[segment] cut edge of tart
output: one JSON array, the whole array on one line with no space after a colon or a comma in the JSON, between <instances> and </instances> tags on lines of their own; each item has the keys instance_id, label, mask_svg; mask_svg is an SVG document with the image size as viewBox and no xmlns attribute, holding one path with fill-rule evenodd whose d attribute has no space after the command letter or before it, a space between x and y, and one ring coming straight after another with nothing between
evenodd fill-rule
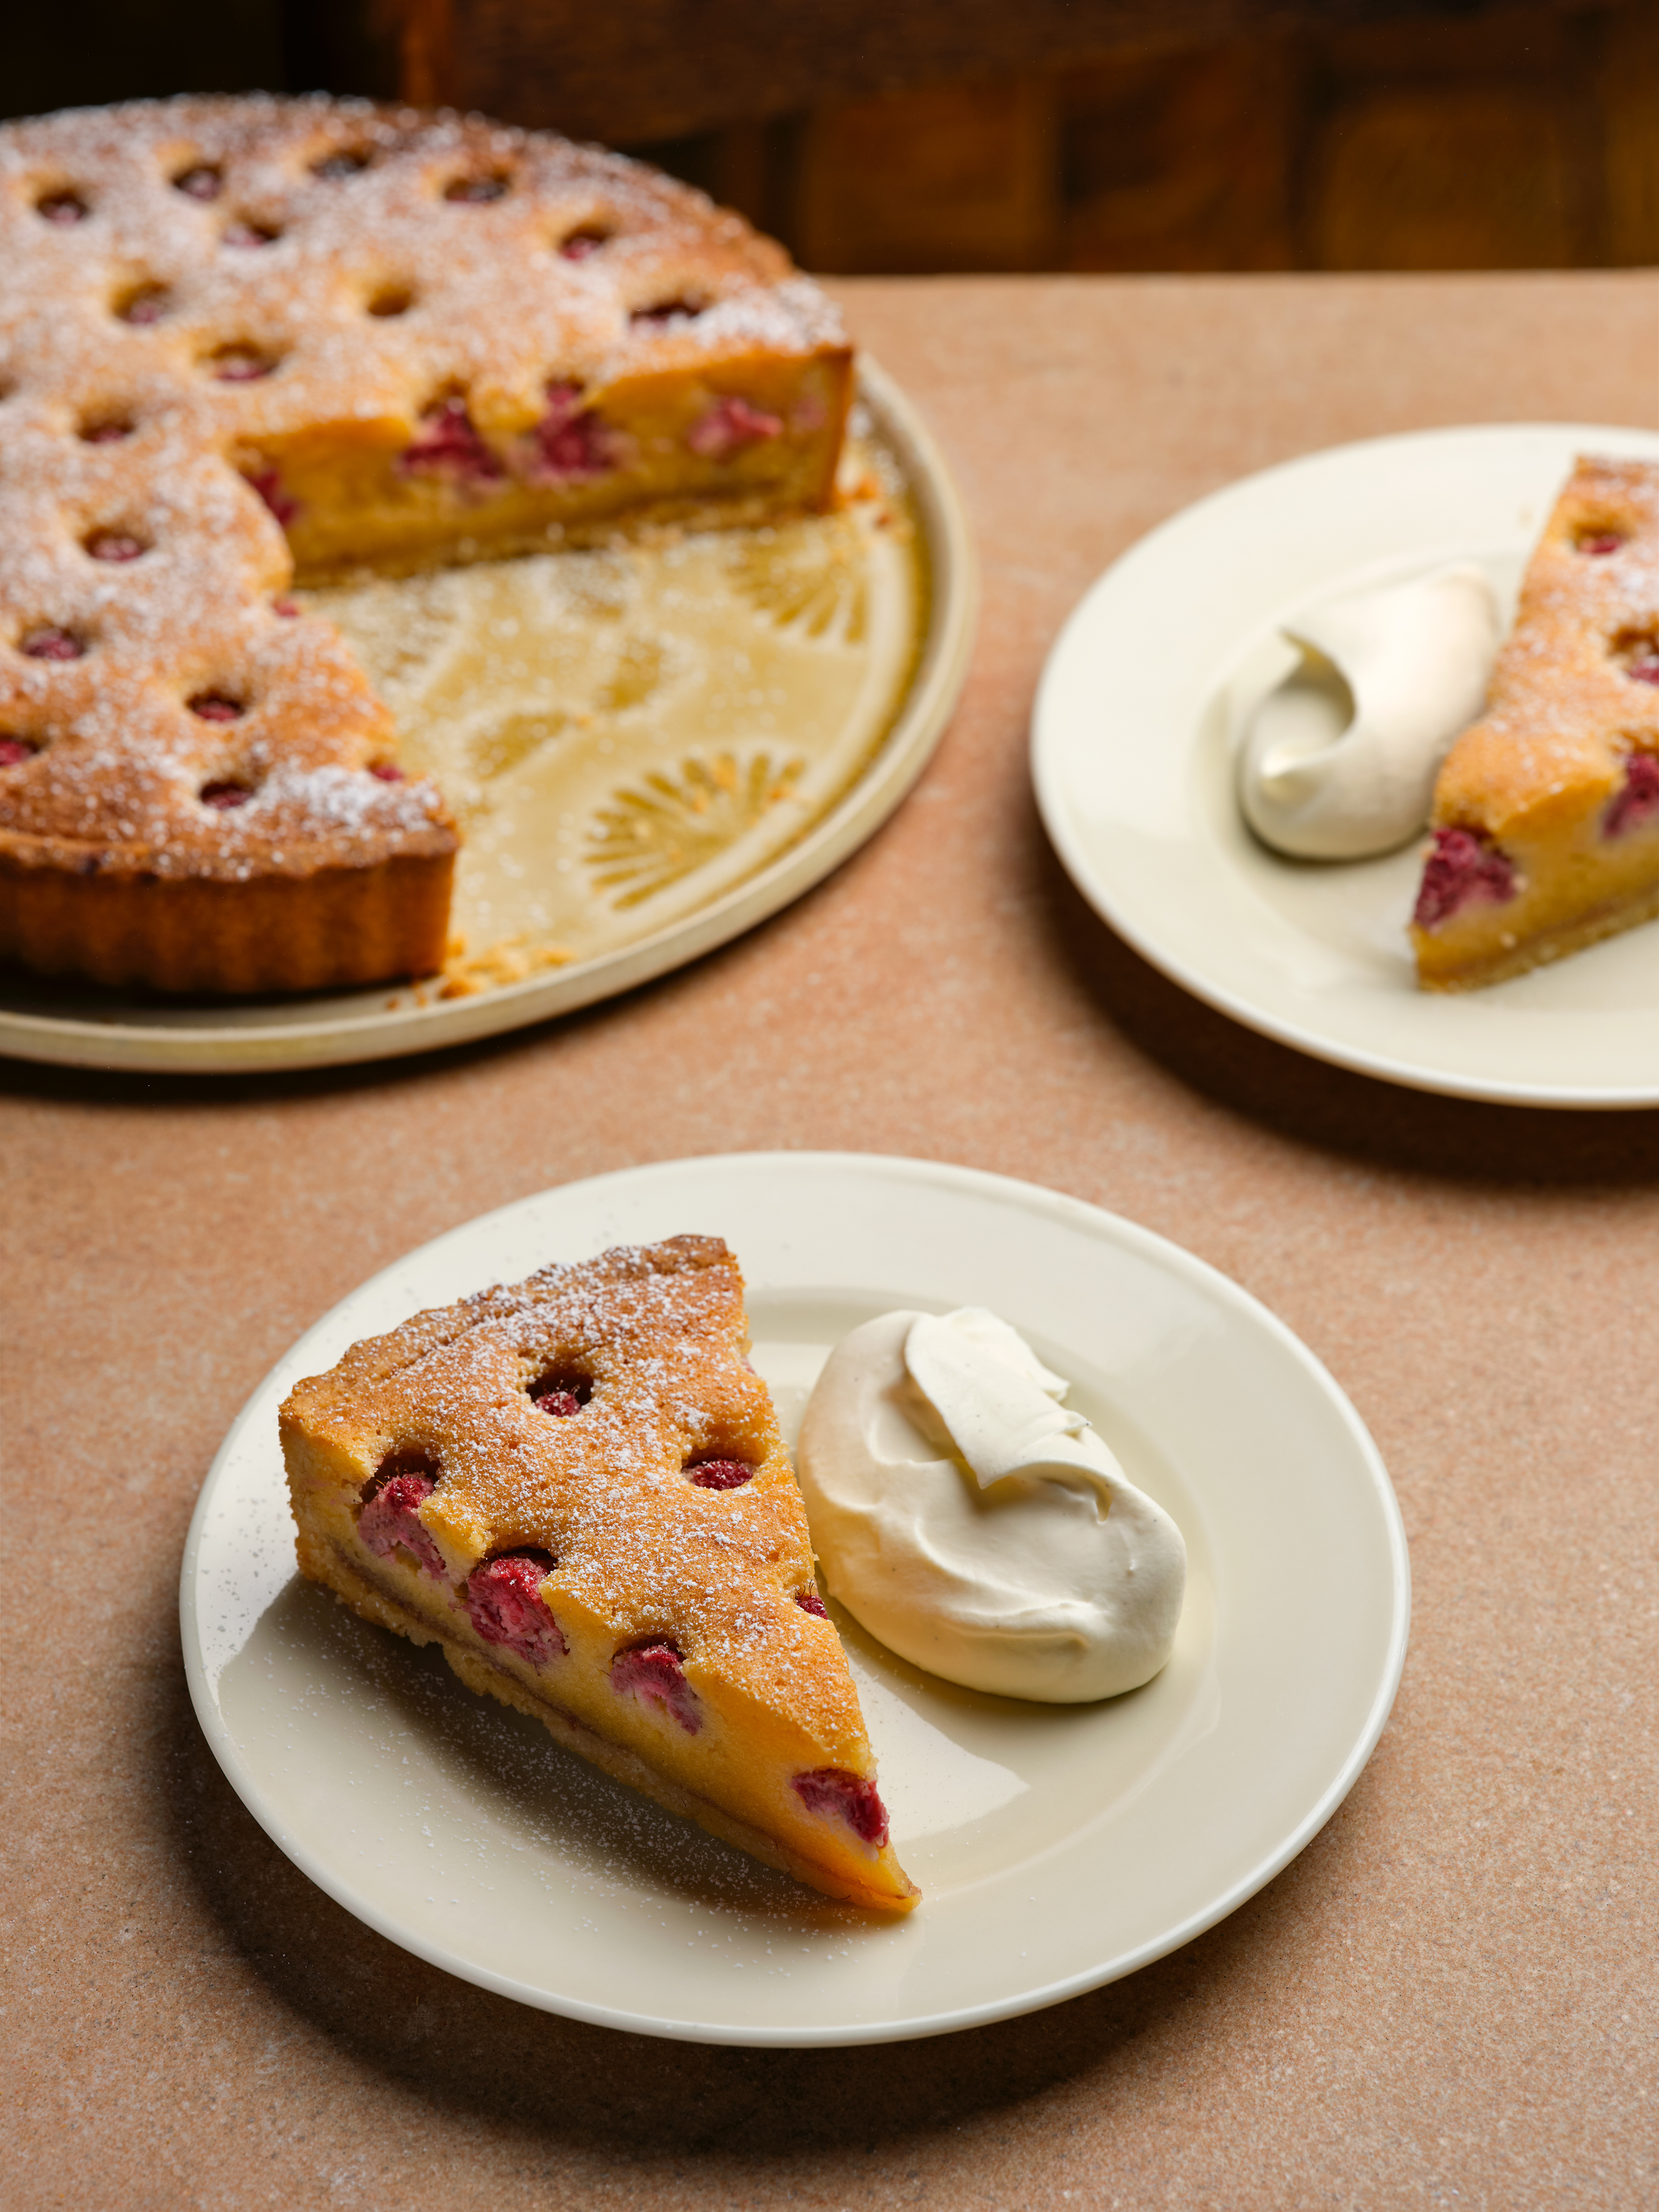
<instances>
[{"instance_id":1,"label":"cut edge of tart","mask_svg":"<svg viewBox=\"0 0 1659 2212\"><path fill-rule=\"evenodd\" d=\"M421 1642L437 1641L461 1680L543 1722L557 1741L666 1808L828 1895L886 1914L909 1911L919 1895L893 1854L870 1745L844 1650L819 1599L804 1505L766 1386L749 1363L740 1270L720 1239L685 1236L647 1247L623 1247L416 1316L386 1335L353 1346L331 1371L298 1382L282 1408L281 1428L301 1571L368 1620Z\"/></svg>"},{"instance_id":2,"label":"cut edge of tart","mask_svg":"<svg viewBox=\"0 0 1659 2212\"><path fill-rule=\"evenodd\" d=\"M1567 956L1659 915L1659 464L1582 457L1553 510L1524 576L1516 618L1494 671L1486 712L1455 742L1437 780L1431 831L1411 929L1420 987L1443 992L1486 987Z\"/></svg>"}]
</instances>

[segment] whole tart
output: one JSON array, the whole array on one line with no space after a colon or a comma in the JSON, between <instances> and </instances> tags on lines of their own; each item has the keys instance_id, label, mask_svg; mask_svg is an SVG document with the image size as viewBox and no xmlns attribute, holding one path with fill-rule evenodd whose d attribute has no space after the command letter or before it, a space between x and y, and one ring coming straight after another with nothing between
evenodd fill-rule
<instances>
[{"instance_id":1,"label":"whole tart","mask_svg":"<svg viewBox=\"0 0 1659 2212\"><path fill-rule=\"evenodd\" d=\"M1515 625L1494 671L1486 713L1453 745L1436 784L1432 831L1411 932L1422 987L1450 991L1493 983L1579 950L1659 915L1659 465L1632 460L1581 459L1554 507L1525 574Z\"/></svg>"},{"instance_id":2,"label":"whole tart","mask_svg":"<svg viewBox=\"0 0 1659 2212\"><path fill-rule=\"evenodd\" d=\"M331 625L296 608L285 589L368 568L392 574L671 526L745 524L830 504L851 384L851 356L833 308L776 246L690 189L619 156L482 121L332 100L252 98L138 103L0 126L0 957L107 983L214 993L314 989L431 971L441 961L458 833L438 790L398 769L392 722Z\"/></svg>"},{"instance_id":3,"label":"whole tart","mask_svg":"<svg viewBox=\"0 0 1659 2212\"><path fill-rule=\"evenodd\" d=\"M557 1741L670 1808L828 1894L885 1912L908 1911L918 1895L893 1855L871 1748L844 1653L818 1595L804 1505L765 1384L749 1363L741 1273L720 1239L684 1235L650 1247L623 1247L414 1317L389 1334L355 1345L331 1371L299 1382L281 1411L300 1568L366 1618L422 1643L436 1640L462 1680L544 1722Z\"/></svg>"}]
</instances>

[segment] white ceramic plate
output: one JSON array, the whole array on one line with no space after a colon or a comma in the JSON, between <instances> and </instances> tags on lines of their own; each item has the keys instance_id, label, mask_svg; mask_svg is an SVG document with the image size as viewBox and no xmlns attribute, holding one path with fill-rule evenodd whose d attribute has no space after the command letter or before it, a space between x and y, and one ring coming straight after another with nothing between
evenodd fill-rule
<instances>
[{"instance_id":1,"label":"white ceramic plate","mask_svg":"<svg viewBox=\"0 0 1659 2212\"><path fill-rule=\"evenodd\" d=\"M975 561L962 504L942 458L900 389L863 358L858 431L846 455L847 504L834 515L605 553L565 552L306 595L337 621L397 718L410 763L436 774L465 825L451 923L466 948L435 982L266 1000L179 1002L0 973L0 1051L33 1060L105 1067L226 1073L362 1061L434 1049L532 1023L631 988L726 941L797 898L862 844L901 803L942 735L965 676L976 609Z\"/></svg>"},{"instance_id":2,"label":"white ceramic plate","mask_svg":"<svg viewBox=\"0 0 1659 2212\"><path fill-rule=\"evenodd\" d=\"M1198 1935L1275 1875L1332 1815L1371 1752L1394 1699L1407 1640L1409 1569L1398 1508L1374 1443L1332 1378L1283 1324L1228 1279L1148 1231L1056 1193L963 1169L873 1156L783 1154L696 1159L629 1170L544 1193L451 1232L374 1278L306 1334L253 1395L217 1455L192 1522L181 1581L183 1647L199 1721L234 1788L283 1851L329 1894L392 1940L453 1973L528 2003L621 2029L712 2042L796 2045L873 2042L949 2031L1036 2008L1127 1973ZM1173 1512L1189 1544L1190 1587L1174 1658L1152 1684L1105 1705L1048 1708L957 1690L898 1661L837 1614L858 1680L901 1858L925 1893L917 1911L890 1926L816 1896L650 1805L558 1748L538 1724L463 1690L438 1657L362 1623L295 1575L275 1413L291 1382L410 1313L562 1258L686 1231L722 1234L744 1261L756 1352L791 1431L827 1350L851 1327L891 1307L988 1304L1030 1334L1142 1486Z\"/></svg>"},{"instance_id":3,"label":"white ceramic plate","mask_svg":"<svg viewBox=\"0 0 1659 2212\"><path fill-rule=\"evenodd\" d=\"M1511 606L1523 566L1576 454L1584 452L1659 459L1659 434L1618 426L1547 424L1449 428L1329 449L1241 481L1180 514L1139 544L1097 581L1074 611L1048 659L1034 717L1033 773L1044 823L1068 872L1098 912L1147 958L1186 988L1244 1024L1319 1058L1413 1087L1505 1103L1603 1108L1659 1103L1659 928L1640 928L1547 969L1481 992L1449 996L1418 992L1405 932L1420 866L1418 845L1376 861L1340 865L1287 861L1252 838L1234 805L1230 734L1279 623L1369 583L1405 579L1455 558L1480 561Z\"/></svg>"}]
</instances>

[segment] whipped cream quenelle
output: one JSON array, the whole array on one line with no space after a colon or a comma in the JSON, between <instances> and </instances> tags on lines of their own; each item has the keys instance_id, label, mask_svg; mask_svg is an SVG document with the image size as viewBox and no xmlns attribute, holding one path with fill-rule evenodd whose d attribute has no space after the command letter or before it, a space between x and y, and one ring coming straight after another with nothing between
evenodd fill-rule
<instances>
[{"instance_id":1,"label":"whipped cream quenelle","mask_svg":"<svg viewBox=\"0 0 1659 2212\"><path fill-rule=\"evenodd\" d=\"M1481 568L1460 562L1411 582L1350 596L1312 612L1280 633L1292 659L1285 677L1255 708L1239 760L1238 797L1247 821L1265 843L1296 857L1348 860L1388 853L1415 836L1428 821L1436 775L1454 738L1480 713L1502 633L1496 594Z\"/></svg>"},{"instance_id":2,"label":"whipped cream quenelle","mask_svg":"<svg viewBox=\"0 0 1659 2212\"><path fill-rule=\"evenodd\" d=\"M1112 1696L1147 1681L1168 1661L1181 1612L1187 1571L1184 1540L1170 1516L1127 1481L1114 1455L1083 1416L1061 1406L1067 1383L1044 1367L1018 1333L987 1310L970 1307L940 1317L896 1310L856 1328L831 1353L806 1408L796 1457L812 1536L830 1591L879 1641L921 1668L975 1689L1048 1702L1079 1702Z\"/></svg>"}]
</instances>

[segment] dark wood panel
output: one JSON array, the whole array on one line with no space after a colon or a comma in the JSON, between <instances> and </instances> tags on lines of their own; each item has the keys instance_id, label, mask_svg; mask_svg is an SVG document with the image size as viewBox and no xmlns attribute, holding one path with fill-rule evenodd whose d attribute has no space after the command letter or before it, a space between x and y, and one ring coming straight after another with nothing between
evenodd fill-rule
<instances>
[{"instance_id":1,"label":"dark wood panel","mask_svg":"<svg viewBox=\"0 0 1659 2212\"><path fill-rule=\"evenodd\" d=\"M611 15L550 0L224 0L210 24L202 0L88 0L91 13L21 20L0 95L14 110L258 81L463 101L624 143L747 213L812 266L850 273L1069 268L1080 270L1588 265L1659 262L1659 0L1540 0L1438 14L1392 0L1269 5L1263 0L1036 0L1026 9L891 0L885 19L869 0L628 0ZM288 36L285 70L274 65L279 4Z\"/></svg>"},{"instance_id":2,"label":"dark wood panel","mask_svg":"<svg viewBox=\"0 0 1659 2212\"><path fill-rule=\"evenodd\" d=\"M664 139L916 86L1045 71L1132 52L1205 45L1295 28L1328 27L1407 17L1480 16L1482 0L1024 0L1012 7L1005 0L628 0L607 9L587 0L290 0L296 64L321 83L453 103L617 144ZM1595 7L1601 0L1557 0L1565 9Z\"/></svg>"},{"instance_id":3,"label":"dark wood panel","mask_svg":"<svg viewBox=\"0 0 1659 2212\"><path fill-rule=\"evenodd\" d=\"M40 4L15 5L7 10L0 72L0 112L11 117L181 91L270 88L283 76L283 12L280 0L78 0L73 9Z\"/></svg>"}]
</instances>

